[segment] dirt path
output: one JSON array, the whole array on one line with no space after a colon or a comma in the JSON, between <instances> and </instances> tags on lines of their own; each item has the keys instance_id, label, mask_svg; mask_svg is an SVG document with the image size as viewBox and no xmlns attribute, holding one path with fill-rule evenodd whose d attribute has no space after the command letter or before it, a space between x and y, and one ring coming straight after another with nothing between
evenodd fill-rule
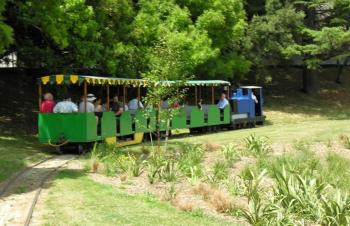
<instances>
[{"instance_id":1,"label":"dirt path","mask_svg":"<svg viewBox=\"0 0 350 226\"><path fill-rule=\"evenodd\" d=\"M5 225L24 225L34 198L38 190L41 186L42 181L56 169L60 167L73 158L75 156L69 155L64 155L60 156L57 156L44 162L43 163L31 168L29 168L22 174L7 188L5 192L0 198L0 226ZM0 185L0 191L6 186L6 182Z\"/></svg>"}]
</instances>

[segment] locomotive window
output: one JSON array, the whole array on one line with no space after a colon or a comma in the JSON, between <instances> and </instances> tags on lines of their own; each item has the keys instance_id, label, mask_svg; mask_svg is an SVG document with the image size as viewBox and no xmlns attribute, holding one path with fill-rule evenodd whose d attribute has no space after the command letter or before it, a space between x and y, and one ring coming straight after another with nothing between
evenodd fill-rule
<instances>
[{"instance_id":1,"label":"locomotive window","mask_svg":"<svg viewBox=\"0 0 350 226\"><path fill-rule=\"evenodd\" d=\"M243 89L243 94L244 96L248 95L248 89Z\"/></svg>"}]
</instances>

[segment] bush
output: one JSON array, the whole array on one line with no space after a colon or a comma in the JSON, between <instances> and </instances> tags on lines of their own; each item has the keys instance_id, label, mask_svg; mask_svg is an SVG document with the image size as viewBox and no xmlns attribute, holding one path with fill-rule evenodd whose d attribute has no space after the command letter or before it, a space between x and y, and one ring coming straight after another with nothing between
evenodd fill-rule
<instances>
[{"instance_id":1,"label":"bush","mask_svg":"<svg viewBox=\"0 0 350 226\"><path fill-rule=\"evenodd\" d=\"M212 171L207 175L207 179L209 183L214 184L216 184L223 180L225 180L228 178L229 172L226 162L220 161L216 161L214 165Z\"/></svg>"},{"instance_id":2,"label":"bush","mask_svg":"<svg viewBox=\"0 0 350 226\"><path fill-rule=\"evenodd\" d=\"M200 146L196 145L183 145L181 150L180 155L178 158L179 168L183 175L190 178L193 181L197 181L203 175L201 163L203 159L204 155L204 151L203 150Z\"/></svg>"},{"instance_id":3,"label":"bush","mask_svg":"<svg viewBox=\"0 0 350 226\"><path fill-rule=\"evenodd\" d=\"M233 163L239 158L239 153L236 147L232 144L230 144L223 146L223 148L221 149L221 153L224 158L226 162L229 167L232 167Z\"/></svg>"},{"instance_id":4,"label":"bush","mask_svg":"<svg viewBox=\"0 0 350 226\"><path fill-rule=\"evenodd\" d=\"M247 137L247 138L244 139L247 150L253 155L257 157L260 157L265 156L272 151L272 149L268 141L268 138L264 137L259 137L254 134L252 134Z\"/></svg>"}]
</instances>

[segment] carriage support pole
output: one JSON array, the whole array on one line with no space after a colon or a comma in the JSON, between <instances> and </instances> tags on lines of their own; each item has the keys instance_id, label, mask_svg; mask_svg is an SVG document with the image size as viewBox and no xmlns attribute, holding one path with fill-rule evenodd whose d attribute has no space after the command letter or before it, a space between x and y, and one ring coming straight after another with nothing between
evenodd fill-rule
<instances>
[{"instance_id":1,"label":"carriage support pole","mask_svg":"<svg viewBox=\"0 0 350 226\"><path fill-rule=\"evenodd\" d=\"M125 110L126 94L126 87L124 83L123 85L123 109Z\"/></svg>"},{"instance_id":2,"label":"carriage support pole","mask_svg":"<svg viewBox=\"0 0 350 226\"><path fill-rule=\"evenodd\" d=\"M106 104L106 108L108 112L110 109L110 87L108 82L107 84L107 91L106 95L107 95L106 101L107 103Z\"/></svg>"},{"instance_id":3,"label":"carriage support pole","mask_svg":"<svg viewBox=\"0 0 350 226\"><path fill-rule=\"evenodd\" d=\"M38 102L39 112L41 112L42 97L42 87L41 82L39 82L38 87Z\"/></svg>"},{"instance_id":4,"label":"carriage support pole","mask_svg":"<svg viewBox=\"0 0 350 226\"><path fill-rule=\"evenodd\" d=\"M199 104L198 103L198 100L197 95L198 97L197 93L198 94L197 86L195 86L195 105Z\"/></svg>"},{"instance_id":5,"label":"carriage support pole","mask_svg":"<svg viewBox=\"0 0 350 226\"><path fill-rule=\"evenodd\" d=\"M87 112L87 83L85 79L84 84L84 112Z\"/></svg>"},{"instance_id":6,"label":"carriage support pole","mask_svg":"<svg viewBox=\"0 0 350 226\"><path fill-rule=\"evenodd\" d=\"M140 86L138 86L138 107L140 107L140 100L141 102L140 97L141 99L140 94Z\"/></svg>"},{"instance_id":7,"label":"carriage support pole","mask_svg":"<svg viewBox=\"0 0 350 226\"><path fill-rule=\"evenodd\" d=\"M210 87L212 88L212 103L214 106L214 100L215 102L214 97L214 86Z\"/></svg>"}]
</instances>

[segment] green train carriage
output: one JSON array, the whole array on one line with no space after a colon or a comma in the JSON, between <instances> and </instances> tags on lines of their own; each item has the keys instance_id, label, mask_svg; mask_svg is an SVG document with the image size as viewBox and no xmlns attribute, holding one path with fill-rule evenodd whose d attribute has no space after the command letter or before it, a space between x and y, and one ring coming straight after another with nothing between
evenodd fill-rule
<instances>
[{"instance_id":1,"label":"green train carriage","mask_svg":"<svg viewBox=\"0 0 350 226\"><path fill-rule=\"evenodd\" d=\"M131 145L141 143L145 133L154 132L156 127L155 111L145 114L146 110L126 111L121 114L118 121L113 112L109 111L109 106L107 106L107 111L103 112L98 124L95 114L82 112L74 113L38 113L39 142L52 145L79 144L83 144L98 141L102 141L119 146ZM226 81L215 80L209 81L188 81L183 85L195 88L195 102L197 102L197 97L198 87L211 87L212 104L205 106L203 111L195 106L187 106L179 110L179 114L175 115L170 124L170 129L188 129L193 130L221 126L227 126L231 124L231 108L229 104L222 111L215 105L214 92L215 87L229 87L230 83ZM116 86L121 86L123 89L123 103L125 103L125 91L128 86L138 88L138 95L140 95L140 87L147 87L147 81L140 79L110 78L76 75L53 75L42 77L38 79L39 89L39 107L41 104L42 88L49 85L74 85L83 87L84 95L87 96L88 86L104 86L106 89L107 105L109 105L110 88ZM127 136L133 136L133 140L121 141L119 138ZM173 81L165 83L172 86ZM166 129L162 125L161 130Z\"/></svg>"}]
</instances>

